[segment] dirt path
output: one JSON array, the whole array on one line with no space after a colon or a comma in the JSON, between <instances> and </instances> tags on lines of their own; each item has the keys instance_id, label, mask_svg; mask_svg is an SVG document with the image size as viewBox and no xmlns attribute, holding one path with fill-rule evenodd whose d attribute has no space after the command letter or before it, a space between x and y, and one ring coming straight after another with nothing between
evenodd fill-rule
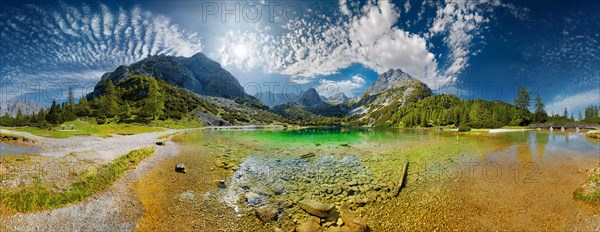
<instances>
[{"instance_id":1,"label":"dirt path","mask_svg":"<svg viewBox=\"0 0 600 232\"><path fill-rule=\"evenodd\" d=\"M89 159L101 163L110 161L129 152L129 151L151 146L155 146L155 154L143 161L133 170L126 173L124 177L115 182L110 188L83 201L63 208L26 214L4 215L0 216L0 231L131 231L143 215L144 210L134 194L130 191L129 184L136 181L165 159L178 155L179 147L176 143L169 141L163 146L157 146L153 143L161 136L174 133L180 130L172 130L124 136L117 135L107 138L102 138L94 136L76 136L64 139L47 138L33 135L25 132L3 130L2 131L36 140L41 146L40 155L51 157L62 157L75 151L78 159Z\"/></svg>"},{"instance_id":2,"label":"dirt path","mask_svg":"<svg viewBox=\"0 0 600 232\"><path fill-rule=\"evenodd\" d=\"M73 152L81 159L98 160L102 162L107 162L127 153L132 150L140 149L153 144L160 136L174 133L180 130L168 130L157 132L146 133L131 135L113 135L112 137L104 138L93 136L75 136L67 138L50 138L38 136L25 132L14 131L2 129L1 132L13 134L26 137L37 141L41 146L40 156L61 157Z\"/></svg>"}]
</instances>

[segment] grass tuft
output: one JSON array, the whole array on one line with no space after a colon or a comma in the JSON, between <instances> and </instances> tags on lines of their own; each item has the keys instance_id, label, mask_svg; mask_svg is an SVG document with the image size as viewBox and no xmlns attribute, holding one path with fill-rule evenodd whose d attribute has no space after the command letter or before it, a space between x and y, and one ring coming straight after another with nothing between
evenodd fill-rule
<instances>
[{"instance_id":1,"label":"grass tuft","mask_svg":"<svg viewBox=\"0 0 600 232\"><path fill-rule=\"evenodd\" d=\"M116 159L111 162L100 167L98 171L93 175L85 175L79 180L71 184L71 187L62 190L49 188L38 182L31 185L13 189L0 189L0 207L8 208L20 212L28 212L49 209L59 208L75 202L79 202L86 198L106 189L115 181L121 177L125 172L136 167L136 165L144 159L154 154L154 147L150 147L132 151L127 154Z\"/></svg>"},{"instance_id":2,"label":"grass tuft","mask_svg":"<svg viewBox=\"0 0 600 232\"><path fill-rule=\"evenodd\" d=\"M600 172L588 180L584 185L583 185L577 189L573 193L575 198L583 201L592 203L596 203L600 204Z\"/></svg>"}]
</instances>

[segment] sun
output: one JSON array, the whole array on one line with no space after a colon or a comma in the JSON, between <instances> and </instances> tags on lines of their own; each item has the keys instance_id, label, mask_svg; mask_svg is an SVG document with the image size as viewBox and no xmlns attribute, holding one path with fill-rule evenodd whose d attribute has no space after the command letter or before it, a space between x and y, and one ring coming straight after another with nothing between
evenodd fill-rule
<instances>
[{"instance_id":1,"label":"sun","mask_svg":"<svg viewBox=\"0 0 600 232\"><path fill-rule=\"evenodd\" d=\"M235 44L233 50L234 51L236 56L240 58L244 58L248 57L249 53L249 47L245 44Z\"/></svg>"}]
</instances>

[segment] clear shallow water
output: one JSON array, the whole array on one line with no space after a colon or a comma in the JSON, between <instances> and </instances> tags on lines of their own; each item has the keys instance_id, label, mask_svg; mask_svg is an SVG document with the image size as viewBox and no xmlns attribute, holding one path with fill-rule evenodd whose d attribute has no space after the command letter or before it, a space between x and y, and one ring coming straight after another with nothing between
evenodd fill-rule
<instances>
[{"instance_id":1,"label":"clear shallow water","mask_svg":"<svg viewBox=\"0 0 600 232\"><path fill-rule=\"evenodd\" d=\"M35 154L39 153L39 147L28 146L24 146L8 144L0 142L0 157L11 155Z\"/></svg>"},{"instance_id":2,"label":"clear shallow water","mask_svg":"<svg viewBox=\"0 0 600 232\"><path fill-rule=\"evenodd\" d=\"M273 223L265 224L255 218L257 208L265 206L276 208L278 212L296 225L307 218L308 214L297 207L298 200L311 199L338 205L349 204L351 209L360 213L374 231L397 230L492 230L497 229L520 230L586 230L600 224L594 217L596 207L574 200L571 193L588 178L582 170L598 166L600 159L600 143L586 138L584 134L540 131L513 132L493 134L484 133L467 135L429 130L367 128L311 129L287 131L195 131L176 137L183 149L175 162L185 162L190 168L185 181L176 176L165 178L164 173L171 173L173 162L141 181L149 188L180 188L180 191L161 193L164 199L147 198L142 200L145 204L177 207L173 199L178 199L179 193L193 189L202 193L205 199L198 205L205 210L191 218L177 217L181 221L209 218L217 220L222 217L234 222L228 229L269 231L273 229ZM410 162L406 186L399 196L394 196L395 188L400 176L400 167L406 160ZM225 180L225 188L211 187L218 179ZM170 225L170 215L164 219L164 225ZM215 224L212 229L223 229L223 224ZM280 227L289 222L276 221L276 226Z\"/></svg>"}]
</instances>

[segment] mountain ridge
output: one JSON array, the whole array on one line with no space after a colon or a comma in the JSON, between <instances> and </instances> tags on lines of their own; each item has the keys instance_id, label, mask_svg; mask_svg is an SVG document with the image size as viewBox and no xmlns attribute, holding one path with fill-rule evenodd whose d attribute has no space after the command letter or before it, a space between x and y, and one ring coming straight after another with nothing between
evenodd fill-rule
<instances>
[{"instance_id":1,"label":"mountain ridge","mask_svg":"<svg viewBox=\"0 0 600 232\"><path fill-rule=\"evenodd\" d=\"M200 52L190 57L183 57L160 55L151 56L127 66L119 66L115 71L106 73L101 77L101 81L95 87L93 92L88 95L88 99L101 95L105 91L103 83L107 80L111 80L115 84L122 80L129 78L132 75L138 75L156 78L177 87L186 89L199 95L230 98L243 97L251 97L244 90L237 79L217 62L212 60Z\"/></svg>"}]
</instances>

